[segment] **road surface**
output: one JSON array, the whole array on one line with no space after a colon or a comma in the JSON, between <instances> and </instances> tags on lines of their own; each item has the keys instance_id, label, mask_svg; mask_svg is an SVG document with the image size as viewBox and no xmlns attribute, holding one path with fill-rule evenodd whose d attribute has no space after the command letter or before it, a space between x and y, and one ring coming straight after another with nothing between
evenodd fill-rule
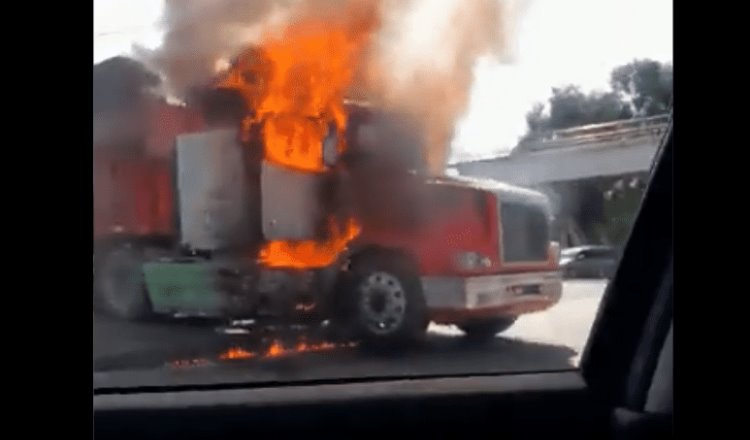
<instances>
[{"instance_id":1,"label":"road surface","mask_svg":"<svg viewBox=\"0 0 750 440\"><path fill-rule=\"evenodd\" d=\"M474 345L467 343L460 330L452 326L430 325L427 343L417 350L396 356L374 355L347 345L334 346L321 341L287 342L276 344L243 334L230 334L218 328L216 323L189 321L134 324L94 315L94 387L148 386L217 383L309 381L348 378L377 378L415 376L450 375L570 369L576 366L585 343L606 283L602 280L572 280L565 282L561 302L548 311L521 317L512 328L497 337L490 344Z\"/></svg>"}]
</instances>

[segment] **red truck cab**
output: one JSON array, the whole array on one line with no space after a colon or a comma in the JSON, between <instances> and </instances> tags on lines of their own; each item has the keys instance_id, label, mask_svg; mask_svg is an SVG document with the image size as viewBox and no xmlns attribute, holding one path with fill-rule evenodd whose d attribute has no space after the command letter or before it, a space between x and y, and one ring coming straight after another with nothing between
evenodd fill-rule
<instances>
[{"instance_id":1,"label":"red truck cab","mask_svg":"<svg viewBox=\"0 0 750 440\"><path fill-rule=\"evenodd\" d=\"M356 244L363 247L370 245L399 251L407 255L416 265L429 318L432 322L454 324L474 336L492 336L508 327L521 315L545 310L553 306L560 300L562 292L562 278L559 270L558 245L550 239L550 207L547 198L538 192L493 181L454 177L414 178L416 183L407 186L391 177L381 180L381 194L388 194L405 206L399 214L399 203L391 203L377 220L370 221L364 216L364 226ZM411 213L412 222L395 226L384 219L404 218L404 210ZM387 189L393 183L398 189Z\"/></svg>"},{"instance_id":2,"label":"red truck cab","mask_svg":"<svg viewBox=\"0 0 750 440\"><path fill-rule=\"evenodd\" d=\"M433 322L456 324L472 336L492 336L510 326L520 315L545 310L555 305L561 298L562 282L558 259L559 245L551 240L551 206L546 196L539 192L490 180L482 180L463 177L432 176L424 169L425 160L413 153L425 150L413 147L420 139L413 137L414 129L397 115L383 114L366 104L350 103L347 142L351 158L343 158L350 172L348 179L342 186L348 189L349 204L355 206L354 216L362 222L362 231L351 247L363 249L374 248L404 257L412 275L418 277L427 317Z\"/></svg>"}]
</instances>

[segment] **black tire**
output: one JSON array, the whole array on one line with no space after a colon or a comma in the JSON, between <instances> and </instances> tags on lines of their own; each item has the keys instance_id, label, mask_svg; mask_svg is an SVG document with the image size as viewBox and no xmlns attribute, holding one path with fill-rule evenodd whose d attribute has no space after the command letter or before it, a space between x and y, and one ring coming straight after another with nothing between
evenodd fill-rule
<instances>
[{"instance_id":1,"label":"black tire","mask_svg":"<svg viewBox=\"0 0 750 440\"><path fill-rule=\"evenodd\" d=\"M137 246L130 244L124 244L107 251L102 257L97 256L94 269L94 307L99 311L120 318L128 320L143 320L152 316L152 308L146 292L142 269L143 253Z\"/></svg>"},{"instance_id":2,"label":"black tire","mask_svg":"<svg viewBox=\"0 0 750 440\"><path fill-rule=\"evenodd\" d=\"M338 322L343 324L354 338L360 341L364 347L378 349L396 349L408 347L423 340L429 323L426 304L417 270L406 257L392 253L380 252L362 256L354 260L343 284L343 290L339 292Z\"/></svg>"},{"instance_id":3,"label":"black tire","mask_svg":"<svg viewBox=\"0 0 750 440\"><path fill-rule=\"evenodd\" d=\"M510 317L506 318L499 318L491 320L473 322L459 325L459 327L465 334L469 340L482 342L491 340L498 334L510 328L516 321L518 317Z\"/></svg>"}]
</instances>

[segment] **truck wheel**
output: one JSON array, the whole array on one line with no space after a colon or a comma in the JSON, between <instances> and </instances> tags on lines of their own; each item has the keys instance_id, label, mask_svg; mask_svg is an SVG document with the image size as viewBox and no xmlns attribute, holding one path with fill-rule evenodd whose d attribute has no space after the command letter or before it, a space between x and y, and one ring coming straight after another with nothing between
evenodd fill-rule
<instances>
[{"instance_id":1,"label":"truck wheel","mask_svg":"<svg viewBox=\"0 0 750 440\"><path fill-rule=\"evenodd\" d=\"M377 254L357 259L351 269L351 276L345 296L347 305L343 312L349 315L342 318L349 322L355 336L366 346L373 348L402 348L424 339L429 322L425 300L422 290L421 282L416 271L404 257L385 254Z\"/></svg>"},{"instance_id":2,"label":"truck wheel","mask_svg":"<svg viewBox=\"0 0 750 440\"><path fill-rule=\"evenodd\" d=\"M516 321L518 317L509 317L507 318L500 318L492 320L475 322L459 325L459 328L465 333L467 338L473 341L488 341L493 339L497 334L510 328Z\"/></svg>"},{"instance_id":3,"label":"truck wheel","mask_svg":"<svg viewBox=\"0 0 750 440\"><path fill-rule=\"evenodd\" d=\"M95 267L94 282L94 306L103 312L121 318L129 320L139 320L151 316L151 306L146 294L142 270L143 257L141 250L130 244L126 244L106 253Z\"/></svg>"}]
</instances>

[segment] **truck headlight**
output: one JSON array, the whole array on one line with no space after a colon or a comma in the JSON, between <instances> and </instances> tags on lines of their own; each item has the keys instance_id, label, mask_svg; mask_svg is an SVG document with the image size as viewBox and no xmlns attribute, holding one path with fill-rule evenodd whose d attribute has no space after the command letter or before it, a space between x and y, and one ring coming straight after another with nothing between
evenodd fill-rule
<instances>
[{"instance_id":1,"label":"truck headlight","mask_svg":"<svg viewBox=\"0 0 750 440\"><path fill-rule=\"evenodd\" d=\"M488 257L476 252L464 252L456 255L456 265L461 270L476 270L490 267L492 263L491 259Z\"/></svg>"}]
</instances>

